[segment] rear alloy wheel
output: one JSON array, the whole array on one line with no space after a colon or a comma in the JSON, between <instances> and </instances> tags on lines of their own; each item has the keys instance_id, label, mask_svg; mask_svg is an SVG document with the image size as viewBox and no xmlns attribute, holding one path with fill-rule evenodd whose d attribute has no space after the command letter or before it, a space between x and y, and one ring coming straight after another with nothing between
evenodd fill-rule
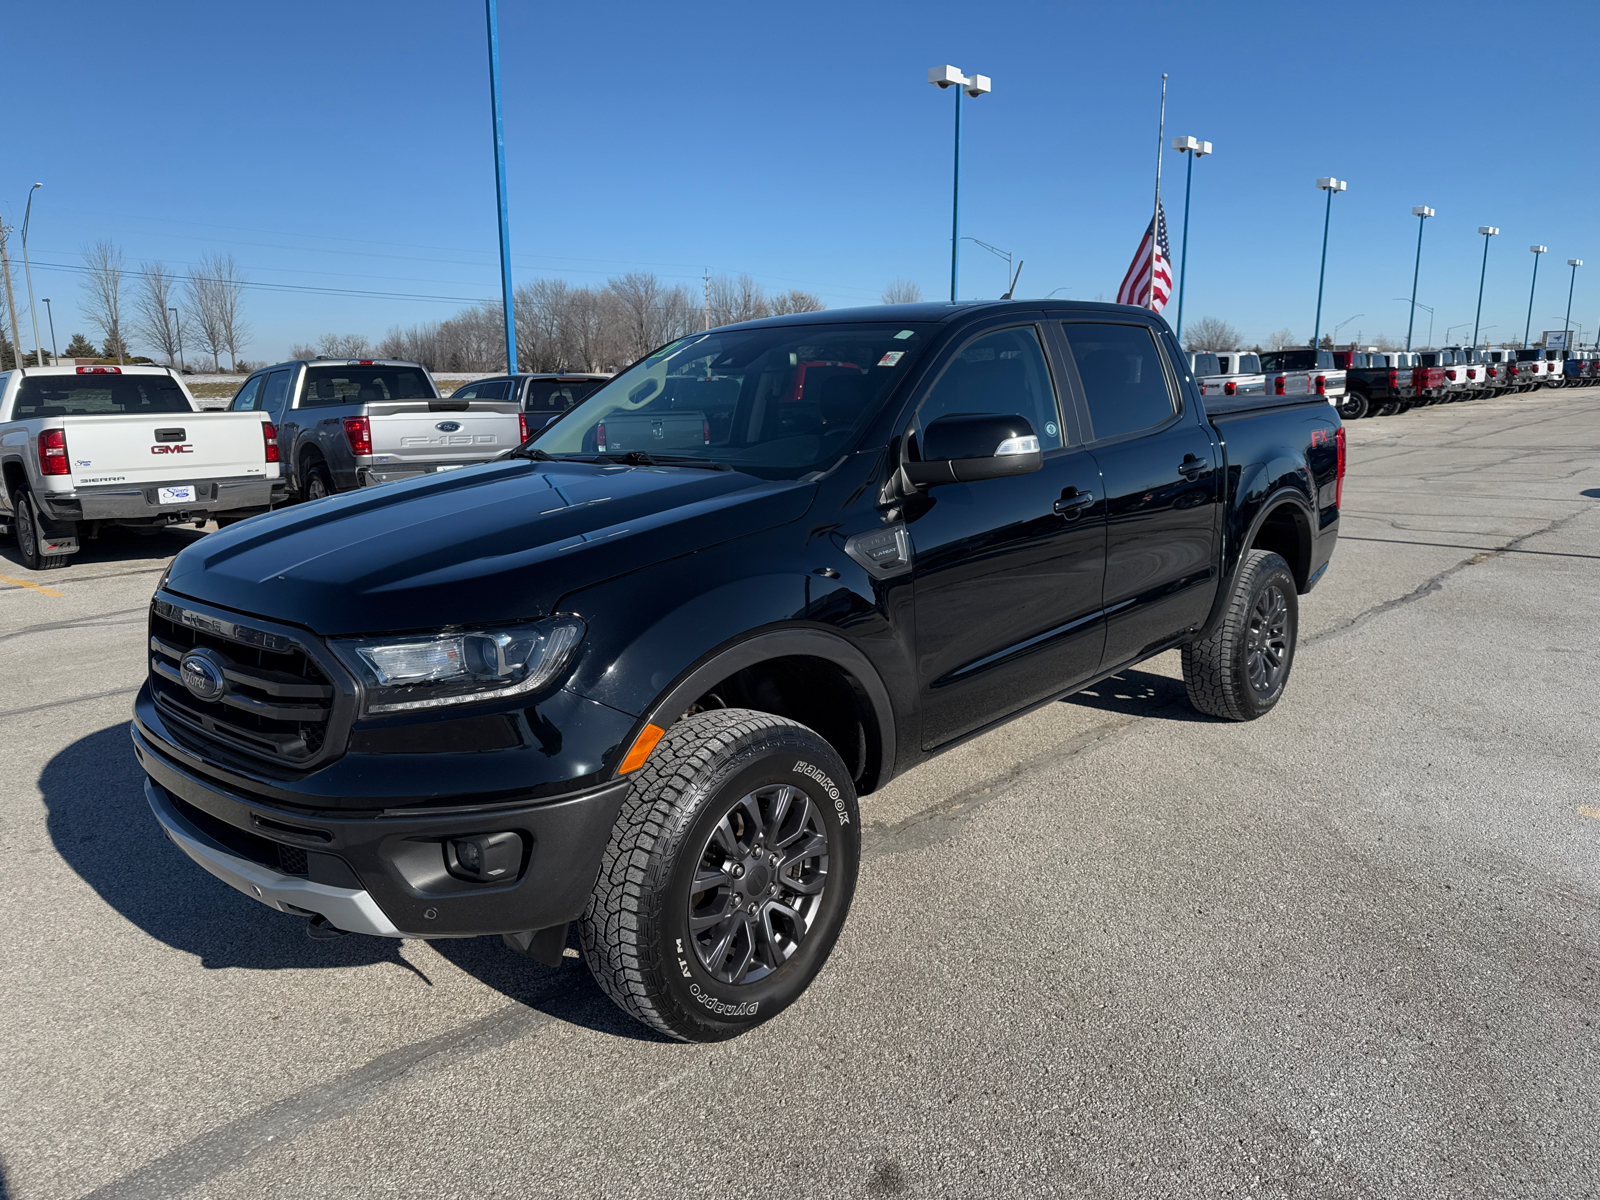
<instances>
[{"instance_id":1,"label":"rear alloy wheel","mask_svg":"<svg viewBox=\"0 0 1600 1200\"><path fill-rule=\"evenodd\" d=\"M1271 710L1282 696L1292 668L1298 629L1298 593L1292 573L1279 554L1253 549L1244 555L1221 623L1210 637L1188 644L1182 650L1183 673L1190 701L1201 712L1231 720L1253 720Z\"/></svg>"},{"instance_id":2,"label":"rear alloy wheel","mask_svg":"<svg viewBox=\"0 0 1600 1200\"><path fill-rule=\"evenodd\" d=\"M322 499L334 494L334 488L326 466L318 461L309 464L305 470L305 480L303 488L303 499L308 502Z\"/></svg>"},{"instance_id":3,"label":"rear alloy wheel","mask_svg":"<svg viewBox=\"0 0 1600 1200\"><path fill-rule=\"evenodd\" d=\"M1348 421L1360 419L1368 415L1370 406L1367 398L1359 392L1348 392L1338 401L1337 410L1343 420Z\"/></svg>"},{"instance_id":4,"label":"rear alloy wheel","mask_svg":"<svg viewBox=\"0 0 1600 1200\"><path fill-rule=\"evenodd\" d=\"M601 988L626 1012L672 1039L703 1042L731 1038L779 1013L799 997L825 964L849 910L860 858L859 814L849 772L827 741L797 722L753 710L721 709L690 716L674 725L634 776L579 930L585 958Z\"/></svg>"},{"instance_id":5,"label":"rear alloy wheel","mask_svg":"<svg viewBox=\"0 0 1600 1200\"><path fill-rule=\"evenodd\" d=\"M25 567L36 571L60 568L68 565L70 555L47 555L42 553L36 520L35 504L29 492L21 491L15 496L14 511L14 526L21 558Z\"/></svg>"}]
</instances>

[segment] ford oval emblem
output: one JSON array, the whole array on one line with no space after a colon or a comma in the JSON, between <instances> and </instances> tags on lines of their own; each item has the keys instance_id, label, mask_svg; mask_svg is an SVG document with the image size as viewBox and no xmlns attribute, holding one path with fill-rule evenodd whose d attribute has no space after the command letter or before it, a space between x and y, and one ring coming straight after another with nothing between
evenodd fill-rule
<instances>
[{"instance_id":1,"label":"ford oval emblem","mask_svg":"<svg viewBox=\"0 0 1600 1200\"><path fill-rule=\"evenodd\" d=\"M220 657L211 651L201 649L188 652L180 661L180 677L184 687L199 700L213 702L221 698L227 689L227 685Z\"/></svg>"},{"instance_id":2,"label":"ford oval emblem","mask_svg":"<svg viewBox=\"0 0 1600 1200\"><path fill-rule=\"evenodd\" d=\"M445 421L437 424L436 429L442 432L448 433L452 433L461 429L461 423L453 421Z\"/></svg>"}]
</instances>

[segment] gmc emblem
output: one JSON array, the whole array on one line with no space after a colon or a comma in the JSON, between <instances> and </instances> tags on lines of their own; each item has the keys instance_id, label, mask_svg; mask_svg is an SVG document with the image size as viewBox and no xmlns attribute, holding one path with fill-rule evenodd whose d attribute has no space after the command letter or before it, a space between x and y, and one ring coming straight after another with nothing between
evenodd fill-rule
<instances>
[{"instance_id":1,"label":"gmc emblem","mask_svg":"<svg viewBox=\"0 0 1600 1200\"><path fill-rule=\"evenodd\" d=\"M158 444L151 447L151 454L163 454L192 453L192 444Z\"/></svg>"}]
</instances>

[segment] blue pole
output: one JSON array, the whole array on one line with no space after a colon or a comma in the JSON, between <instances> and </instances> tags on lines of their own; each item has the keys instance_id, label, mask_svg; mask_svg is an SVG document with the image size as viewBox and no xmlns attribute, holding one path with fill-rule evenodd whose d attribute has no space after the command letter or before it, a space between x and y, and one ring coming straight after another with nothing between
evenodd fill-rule
<instances>
[{"instance_id":1,"label":"blue pole","mask_svg":"<svg viewBox=\"0 0 1600 1200\"><path fill-rule=\"evenodd\" d=\"M1175 335L1181 348L1182 342L1182 325L1184 289L1186 282L1186 260L1190 205L1190 193L1192 186L1192 170L1195 154L1191 150L1188 154L1188 164L1186 172L1186 183L1182 248L1180 256L1180 272L1176 330Z\"/></svg>"},{"instance_id":2,"label":"blue pole","mask_svg":"<svg viewBox=\"0 0 1600 1200\"><path fill-rule=\"evenodd\" d=\"M500 257L501 263L507 366L508 373L516 373L518 365L514 321L514 299L509 247L509 231L505 155L499 70L496 0L486 0L490 83L494 139Z\"/></svg>"},{"instance_id":3,"label":"blue pole","mask_svg":"<svg viewBox=\"0 0 1600 1200\"><path fill-rule=\"evenodd\" d=\"M1569 285L1569 297L1565 322L1564 349L1570 349L1570 330L1571 326L1570 313L1575 285L1576 265L1573 265L1571 271L1571 281Z\"/></svg>"},{"instance_id":4,"label":"blue pole","mask_svg":"<svg viewBox=\"0 0 1600 1200\"><path fill-rule=\"evenodd\" d=\"M952 244L951 303L957 302L959 231L959 195L962 98L963 87L958 84L955 88L954 186L953 191Z\"/></svg>"},{"instance_id":5,"label":"blue pole","mask_svg":"<svg viewBox=\"0 0 1600 1200\"><path fill-rule=\"evenodd\" d=\"M1414 270L1413 291L1411 303L1411 316L1408 325L1408 333L1406 345L1406 350L1410 352L1412 345L1412 337L1416 307L1416 299L1420 267L1420 253L1426 217L1419 213L1419 232Z\"/></svg>"},{"instance_id":6,"label":"blue pole","mask_svg":"<svg viewBox=\"0 0 1600 1200\"><path fill-rule=\"evenodd\" d=\"M1527 347L1531 334L1531 313L1534 301L1534 296L1536 288L1537 270L1540 255L1535 253L1532 280L1530 287L1530 298L1523 346Z\"/></svg>"},{"instance_id":7,"label":"blue pole","mask_svg":"<svg viewBox=\"0 0 1600 1200\"><path fill-rule=\"evenodd\" d=\"M1481 309L1486 271L1487 252L1490 235L1484 234L1484 249L1482 266L1480 272L1480 290L1474 328L1473 347L1477 345L1479 330L1479 324L1481 320Z\"/></svg>"},{"instance_id":8,"label":"blue pole","mask_svg":"<svg viewBox=\"0 0 1600 1200\"><path fill-rule=\"evenodd\" d=\"M1312 350L1318 349L1320 340L1320 315L1323 298L1329 225L1331 218L1331 200L1333 193L1333 188L1327 190L1327 200L1322 256L1321 271L1319 275L1319 284L1316 320L1312 342Z\"/></svg>"}]
</instances>

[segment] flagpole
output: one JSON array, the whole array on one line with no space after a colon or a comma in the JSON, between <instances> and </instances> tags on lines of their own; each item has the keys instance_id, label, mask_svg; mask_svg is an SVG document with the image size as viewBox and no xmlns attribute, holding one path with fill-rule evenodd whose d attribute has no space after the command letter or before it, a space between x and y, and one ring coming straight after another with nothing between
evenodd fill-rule
<instances>
[{"instance_id":1,"label":"flagpole","mask_svg":"<svg viewBox=\"0 0 1600 1200\"><path fill-rule=\"evenodd\" d=\"M1155 200L1151 228L1151 264L1147 307L1154 311L1154 300L1156 264L1159 252L1160 202L1162 159L1164 144L1164 119L1168 74L1163 72L1158 138L1156 171Z\"/></svg>"}]
</instances>

